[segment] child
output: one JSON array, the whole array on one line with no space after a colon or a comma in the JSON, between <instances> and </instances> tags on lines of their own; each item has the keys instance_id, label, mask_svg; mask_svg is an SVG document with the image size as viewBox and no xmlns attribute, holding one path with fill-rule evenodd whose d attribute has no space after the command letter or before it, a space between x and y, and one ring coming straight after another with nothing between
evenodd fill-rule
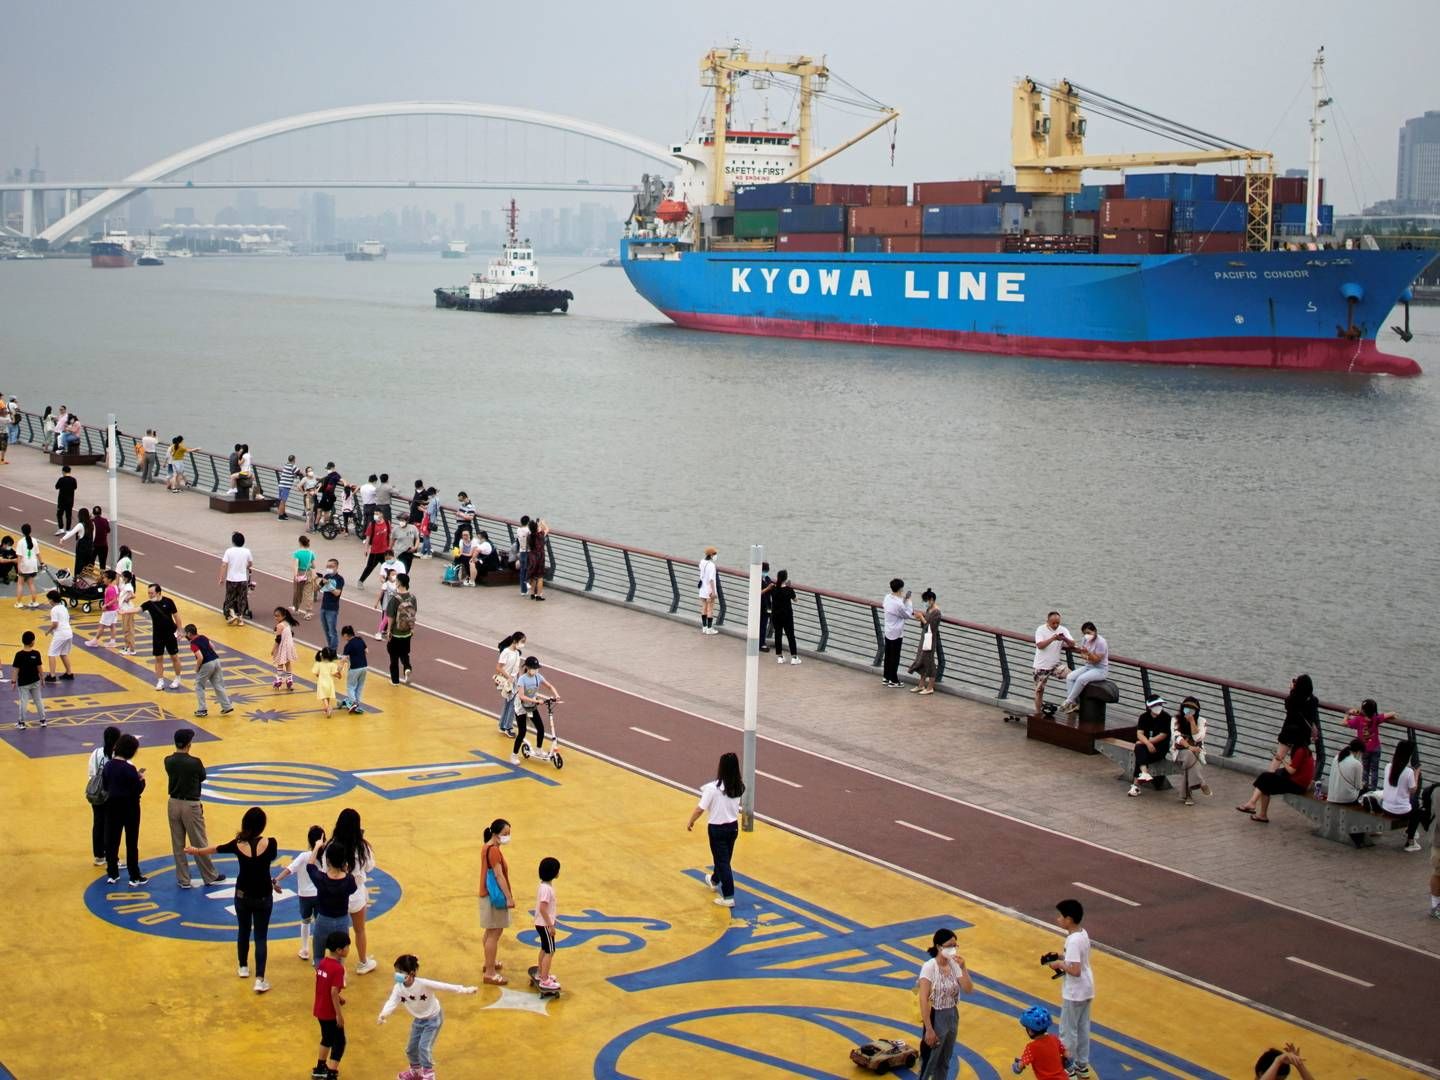
<instances>
[{"instance_id":1,"label":"child","mask_svg":"<svg viewBox=\"0 0 1440 1080\"><path fill-rule=\"evenodd\" d=\"M1052 1033L1047 1033L1051 1022L1051 1017L1045 1008L1037 1005L1026 1010L1019 1019L1031 1039L1020 1056L1012 1062L1012 1072L1018 1076L1028 1067L1033 1068L1035 1080L1067 1080L1070 1063L1061 1040Z\"/></svg>"},{"instance_id":2,"label":"child","mask_svg":"<svg viewBox=\"0 0 1440 1080\"><path fill-rule=\"evenodd\" d=\"M340 930L329 933L324 943L325 956L316 967L315 995L313 1013L320 1025L320 1038L318 1059L311 1074L312 1080L336 1080L346 1045L346 1037L343 1011L346 974L344 961L349 952L350 940L348 933Z\"/></svg>"},{"instance_id":3,"label":"child","mask_svg":"<svg viewBox=\"0 0 1440 1080\"><path fill-rule=\"evenodd\" d=\"M541 860L538 870L540 881L534 914L536 934L539 939L539 952L537 978L539 988L543 991L559 991L562 987L550 974L552 958L555 951L556 897L552 884L560 870L560 862L552 856Z\"/></svg>"},{"instance_id":4,"label":"child","mask_svg":"<svg viewBox=\"0 0 1440 1080\"><path fill-rule=\"evenodd\" d=\"M1365 699L1358 709L1348 710L1345 720L1346 725L1356 730L1357 736L1364 744L1363 761L1363 791L1373 791L1381 789L1379 772L1382 750L1380 729L1383 722L1392 722L1396 719L1395 714L1378 712L1378 707L1374 699Z\"/></svg>"},{"instance_id":5,"label":"child","mask_svg":"<svg viewBox=\"0 0 1440 1080\"><path fill-rule=\"evenodd\" d=\"M316 696L321 701L326 718L330 717L336 703L336 679L340 669L334 651L327 646L318 651L312 673L316 680Z\"/></svg>"},{"instance_id":6,"label":"child","mask_svg":"<svg viewBox=\"0 0 1440 1080\"><path fill-rule=\"evenodd\" d=\"M1061 1039L1073 1058L1070 1075L1078 1080L1090 1080L1089 1064L1091 1009L1095 992L1093 975L1090 963L1090 939L1087 931L1081 928L1085 910L1080 901L1070 898L1057 903L1057 923L1066 933L1063 958L1047 965L1064 976L1062 986Z\"/></svg>"},{"instance_id":7,"label":"child","mask_svg":"<svg viewBox=\"0 0 1440 1080\"><path fill-rule=\"evenodd\" d=\"M348 624L341 628L342 651L346 686L345 696L340 702L341 707L347 709L352 714L361 714L363 710L361 700L368 671L368 662L365 642L357 636L353 627Z\"/></svg>"},{"instance_id":8,"label":"child","mask_svg":"<svg viewBox=\"0 0 1440 1080\"><path fill-rule=\"evenodd\" d=\"M340 506L342 531L347 533L351 531L355 513L354 504L354 487L346 484L342 489Z\"/></svg>"},{"instance_id":9,"label":"child","mask_svg":"<svg viewBox=\"0 0 1440 1080\"><path fill-rule=\"evenodd\" d=\"M42 662L41 654L34 647L36 637L34 632L26 630L22 635L22 649L15 654L12 663L15 669L15 681L17 689L19 713L16 727L23 730L26 726L26 701L33 703L40 727L45 728L47 724L41 692L40 674Z\"/></svg>"},{"instance_id":10,"label":"child","mask_svg":"<svg viewBox=\"0 0 1440 1080\"><path fill-rule=\"evenodd\" d=\"M325 830L319 825L311 825L307 837L308 850L300 852L275 879L277 885L287 877L294 875L298 881L296 889L301 921L299 959L311 960L311 934L316 906L317 889L303 868L311 859L310 852L326 840Z\"/></svg>"},{"instance_id":11,"label":"child","mask_svg":"<svg viewBox=\"0 0 1440 1080\"><path fill-rule=\"evenodd\" d=\"M408 1068L397 1075L397 1080L434 1080L433 1047L443 1022L443 1013L435 992L440 990L469 995L477 994L477 987L456 985L417 977L419 962L415 956L408 954L396 958L394 984L386 1002L379 1013L378 1024L384 1024L389 1015L402 1003L413 1017L406 1049Z\"/></svg>"},{"instance_id":12,"label":"child","mask_svg":"<svg viewBox=\"0 0 1440 1080\"><path fill-rule=\"evenodd\" d=\"M395 571L387 570L383 572L376 608L382 613L374 636L376 640L383 641L390 621L386 613L389 601L396 591Z\"/></svg>"},{"instance_id":13,"label":"child","mask_svg":"<svg viewBox=\"0 0 1440 1080\"><path fill-rule=\"evenodd\" d=\"M106 570L103 575L105 583L99 627L95 637L86 641L87 646L98 647L103 644L113 648L115 644L116 625L119 618L119 591L117 573L113 570ZM105 640L102 644L102 634Z\"/></svg>"},{"instance_id":14,"label":"child","mask_svg":"<svg viewBox=\"0 0 1440 1080\"><path fill-rule=\"evenodd\" d=\"M521 747L525 743L527 718L533 725L536 737L536 751L543 750L545 737L544 726L539 712L540 706L545 697L558 699L558 692L541 673L541 665L538 657L530 656L523 662L523 672L516 682L517 712L517 731L512 746L511 765L519 764Z\"/></svg>"},{"instance_id":15,"label":"child","mask_svg":"<svg viewBox=\"0 0 1440 1080\"><path fill-rule=\"evenodd\" d=\"M135 616L141 611L135 600L135 587L133 573L128 569L121 569L119 573L118 596L118 607L123 643L119 651L123 655L135 655ZM128 559L128 548L122 547L122 564Z\"/></svg>"},{"instance_id":16,"label":"child","mask_svg":"<svg viewBox=\"0 0 1440 1080\"><path fill-rule=\"evenodd\" d=\"M274 689L279 689L283 684L287 691L294 691L293 664L298 657L293 637L293 630L298 624L287 608L277 607L273 611L275 627L275 644L272 653L272 660L275 670Z\"/></svg>"}]
</instances>

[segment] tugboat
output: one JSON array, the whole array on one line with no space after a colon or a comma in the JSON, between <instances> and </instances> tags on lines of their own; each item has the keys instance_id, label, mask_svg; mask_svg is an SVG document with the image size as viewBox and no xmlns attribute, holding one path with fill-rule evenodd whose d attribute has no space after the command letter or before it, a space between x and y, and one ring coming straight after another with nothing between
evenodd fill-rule
<instances>
[{"instance_id":1,"label":"tugboat","mask_svg":"<svg viewBox=\"0 0 1440 1080\"><path fill-rule=\"evenodd\" d=\"M507 208L508 236L500 257L491 260L486 270L473 274L468 286L435 289L436 307L473 311L508 313L547 313L553 311L566 312L573 295L572 291L547 288L541 283L529 240L519 241L517 230L518 208L513 198Z\"/></svg>"},{"instance_id":2,"label":"tugboat","mask_svg":"<svg viewBox=\"0 0 1440 1080\"><path fill-rule=\"evenodd\" d=\"M362 242L356 250L345 252L345 261L373 261L386 259L387 250L385 245L376 240L367 240Z\"/></svg>"}]
</instances>

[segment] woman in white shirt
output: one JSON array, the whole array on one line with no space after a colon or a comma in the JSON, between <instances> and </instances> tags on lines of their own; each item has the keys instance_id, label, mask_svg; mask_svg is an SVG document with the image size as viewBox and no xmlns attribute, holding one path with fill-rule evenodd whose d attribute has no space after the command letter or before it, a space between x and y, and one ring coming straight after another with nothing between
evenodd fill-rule
<instances>
[{"instance_id":1,"label":"woman in white shirt","mask_svg":"<svg viewBox=\"0 0 1440 1080\"><path fill-rule=\"evenodd\" d=\"M499 651L494 678L496 686L502 697L502 711L499 717L499 732L513 739L515 719L515 685L520 673L524 646L527 641L523 632L517 630L498 644Z\"/></svg>"},{"instance_id":2,"label":"woman in white shirt","mask_svg":"<svg viewBox=\"0 0 1440 1080\"><path fill-rule=\"evenodd\" d=\"M1415 852L1422 849L1416 837L1420 826L1429 816L1428 807L1423 807L1420 792L1421 775L1417 760L1417 747L1413 740L1406 739L1397 743L1394 756L1385 777L1385 783L1381 802L1382 808L1388 814L1406 819L1406 852Z\"/></svg>"},{"instance_id":3,"label":"woman in white shirt","mask_svg":"<svg viewBox=\"0 0 1440 1080\"><path fill-rule=\"evenodd\" d=\"M105 728L101 745L95 748L88 760L87 787L103 770L104 766L112 756L117 742L121 734L121 729L117 726L112 725ZM99 803L91 803L93 816L92 829L92 849L93 865L98 866L106 866L105 851L105 806L103 801Z\"/></svg>"},{"instance_id":4,"label":"woman in white shirt","mask_svg":"<svg viewBox=\"0 0 1440 1080\"><path fill-rule=\"evenodd\" d=\"M930 957L921 968L918 981L919 1004L923 1026L919 1080L948 1080L958 1032L958 1001L960 994L973 992L973 984L963 957L958 954L956 935L952 929L942 928L934 933L931 946L927 950Z\"/></svg>"},{"instance_id":5,"label":"woman in white shirt","mask_svg":"<svg viewBox=\"0 0 1440 1080\"><path fill-rule=\"evenodd\" d=\"M1206 762L1204 747L1206 728L1198 700L1190 695L1182 700L1180 708L1171 721L1169 747L1166 756L1179 765L1182 771L1182 804L1193 805L1192 792L1198 789L1203 795L1211 796L1211 790L1206 783L1201 768Z\"/></svg>"},{"instance_id":6,"label":"woman in white shirt","mask_svg":"<svg viewBox=\"0 0 1440 1080\"><path fill-rule=\"evenodd\" d=\"M705 549L704 556L698 567L698 578L697 593L700 604L701 630L705 634L718 634L718 630L714 627L714 609L718 593L717 572L714 558L719 552L712 546Z\"/></svg>"},{"instance_id":7,"label":"woman in white shirt","mask_svg":"<svg viewBox=\"0 0 1440 1080\"><path fill-rule=\"evenodd\" d=\"M707 831L713 863L713 874L706 876L706 883L719 894L714 901L717 906L734 908L734 885L731 861L738 832L740 800L746 789L740 775L739 762L736 753L728 752L720 756L715 780L700 789L700 799L687 824L687 831L693 830L693 826L702 814L708 815Z\"/></svg>"}]
</instances>

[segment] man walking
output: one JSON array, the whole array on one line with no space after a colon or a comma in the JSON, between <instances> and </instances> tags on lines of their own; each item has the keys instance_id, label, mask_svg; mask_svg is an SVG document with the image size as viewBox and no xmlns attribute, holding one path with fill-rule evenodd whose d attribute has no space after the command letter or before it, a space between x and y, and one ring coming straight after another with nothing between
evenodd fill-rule
<instances>
[{"instance_id":1,"label":"man walking","mask_svg":"<svg viewBox=\"0 0 1440 1080\"><path fill-rule=\"evenodd\" d=\"M410 576L402 572L396 576L397 589L387 606L388 627L386 636L392 684L397 685L402 681L402 668L404 682L409 684L412 670L410 654L412 638L418 611L418 600L410 590Z\"/></svg>"},{"instance_id":2,"label":"man walking","mask_svg":"<svg viewBox=\"0 0 1440 1080\"><path fill-rule=\"evenodd\" d=\"M517 533L516 562L518 566L519 588L521 595L528 595L528 569L529 565L528 536L530 520L529 515L522 515Z\"/></svg>"},{"instance_id":3,"label":"man walking","mask_svg":"<svg viewBox=\"0 0 1440 1080\"><path fill-rule=\"evenodd\" d=\"M195 688L197 705L194 716L203 717L208 715L206 692L207 685L213 690L223 716L234 711L224 683L224 678L218 656L209 637L199 634L195 624L186 624L184 632L195 659Z\"/></svg>"},{"instance_id":4,"label":"man walking","mask_svg":"<svg viewBox=\"0 0 1440 1080\"><path fill-rule=\"evenodd\" d=\"M392 503L395 491L389 481L388 473L381 473L375 488L375 513L388 524L393 524L392 511Z\"/></svg>"},{"instance_id":5,"label":"man walking","mask_svg":"<svg viewBox=\"0 0 1440 1080\"><path fill-rule=\"evenodd\" d=\"M420 543L420 533L414 521L415 515L408 515L401 523L393 529L391 537L391 549L396 557L403 565L404 572L409 573Z\"/></svg>"},{"instance_id":6,"label":"man walking","mask_svg":"<svg viewBox=\"0 0 1440 1080\"><path fill-rule=\"evenodd\" d=\"M890 593L884 598L883 607L884 662L882 684L888 687L898 687L902 685L898 678L898 669L907 621L914 615L910 591L904 591L905 584L902 579L896 578L890 581Z\"/></svg>"},{"instance_id":7,"label":"man walking","mask_svg":"<svg viewBox=\"0 0 1440 1080\"><path fill-rule=\"evenodd\" d=\"M178 656L177 630L179 625L178 610L173 600L163 595L162 586L153 582L148 589L149 599L140 606L149 616L152 623L152 653L156 678L155 690L165 690L164 671L164 657L168 654L172 661L174 677L169 685L170 689L180 689L181 665Z\"/></svg>"},{"instance_id":8,"label":"man walking","mask_svg":"<svg viewBox=\"0 0 1440 1080\"><path fill-rule=\"evenodd\" d=\"M63 465L60 476L54 486L57 492L56 501L56 511L57 535L62 535L73 526L73 516L74 504L78 483L71 474L72 470L69 465Z\"/></svg>"},{"instance_id":9,"label":"man walking","mask_svg":"<svg viewBox=\"0 0 1440 1080\"><path fill-rule=\"evenodd\" d=\"M320 586L322 627L328 647L339 654L339 644L338 621L341 599L346 581L338 572L339 565L338 560L331 558L326 565L326 571L321 580Z\"/></svg>"},{"instance_id":10,"label":"man walking","mask_svg":"<svg viewBox=\"0 0 1440 1080\"><path fill-rule=\"evenodd\" d=\"M377 514L372 514L366 526L364 537L368 544L366 565L359 578L358 587L363 588L365 582L373 571L384 562L391 547L390 522Z\"/></svg>"},{"instance_id":11,"label":"man walking","mask_svg":"<svg viewBox=\"0 0 1440 1080\"><path fill-rule=\"evenodd\" d=\"M220 580L224 588L222 611L229 625L242 625L249 611L249 584L253 566L253 555L245 545L245 536L238 531L231 534L232 545L221 555L222 566Z\"/></svg>"},{"instance_id":12,"label":"man walking","mask_svg":"<svg viewBox=\"0 0 1440 1080\"><path fill-rule=\"evenodd\" d=\"M288 520L287 508L290 494L298 479L299 474L295 454L289 454L286 463L279 469L277 500L278 520Z\"/></svg>"},{"instance_id":13,"label":"man walking","mask_svg":"<svg viewBox=\"0 0 1440 1080\"><path fill-rule=\"evenodd\" d=\"M368 527L375 513L378 478L376 474L370 474L366 482L359 487L357 494L359 502L358 512L363 526Z\"/></svg>"},{"instance_id":14,"label":"man walking","mask_svg":"<svg viewBox=\"0 0 1440 1080\"><path fill-rule=\"evenodd\" d=\"M182 728L174 733L175 752L163 759L169 787L168 816L177 884L182 889L192 888L189 865L184 849L188 838L191 848L208 847L200 789L207 775L203 764L190 750L195 733L192 729ZM193 855L205 886L210 886L226 880L226 875L219 873L208 855Z\"/></svg>"},{"instance_id":15,"label":"man walking","mask_svg":"<svg viewBox=\"0 0 1440 1080\"><path fill-rule=\"evenodd\" d=\"M1034 715L1039 716L1043 710L1045 688L1050 678L1066 679L1071 672L1064 660L1064 649L1073 648L1075 643L1068 630L1061 624L1061 614L1057 611L1050 611L1045 622L1038 627L1035 634L1035 651L1032 668L1033 672L1035 703Z\"/></svg>"}]
</instances>

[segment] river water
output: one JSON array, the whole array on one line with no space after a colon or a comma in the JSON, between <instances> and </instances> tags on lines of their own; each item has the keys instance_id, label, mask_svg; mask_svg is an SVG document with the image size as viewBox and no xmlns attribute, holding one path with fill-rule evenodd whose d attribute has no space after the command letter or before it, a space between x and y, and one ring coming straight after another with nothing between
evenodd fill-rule
<instances>
[{"instance_id":1,"label":"river water","mask_svg":"<svg viewBox=\"0 0 1440 1080\"><path fill-rule=\"evenodd\" d=\"M1416 636L1431 620L1440 555L1440 309L1416 309L1411 344L1387 334L1384 349L1414 355L1432 373L1406 381L1008 359L692 333L669 325L630 289L622 271L581 259L544 259L545 276L576 291L569 316L505 317L435 310L431 288L460 282L483 261L396 256L368 265L331 258L199 258L121 272L93 272L85 261L0 262L0 388L33 409L66 402L95 424L113 409L131 431L150 425L210 448L248 440L261 462L337 460L348 477L387 468L405 489L421 475L450 499L462 486L490 513L544 515L554 527L694 557L713 542L723 564L742 566L754 541L800 582L878 598L894 573L918 592L933 586L947 615L1028 631L1057 606L1073 630L1087 617L1099 623L1117 653L1277 687L1307 669L1327 701L1369 697L1430 723L1430 647Z\"/></svg>"}]
</instances>

